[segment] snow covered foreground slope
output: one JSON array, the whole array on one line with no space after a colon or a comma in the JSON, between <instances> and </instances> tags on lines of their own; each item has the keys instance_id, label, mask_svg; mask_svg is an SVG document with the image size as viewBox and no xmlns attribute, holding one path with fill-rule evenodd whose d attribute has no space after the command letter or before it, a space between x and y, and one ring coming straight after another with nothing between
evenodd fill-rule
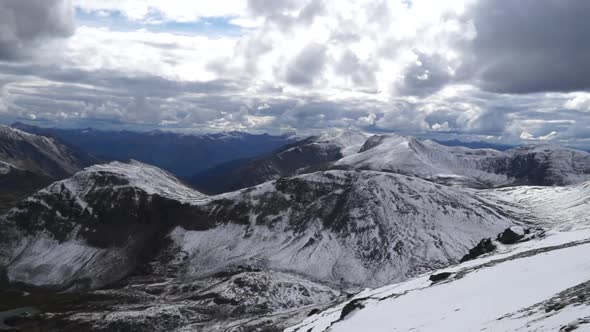
<instances>
[{"instance_id":1,"label":"snow covered foreground slope","mask_svg":"<svg viewBox=\"0 0 590 332\"><path fill-rule=\"evenodd\" d=\"M545 229L528 240L511 245L503 245L495 241L496 248L492 253L464 263L422 275L404 282L361 292L347 301L309 317L302 323L286 330L315 332L324 331L542 331L590 331L590 262L587 257L590 247L590 215L581 212L588 207L590 182L574 186L559 188L525 187L487 191L489 195L505 199L509 196L539 217L538 225Z\"/></svg>"}]
</instances>

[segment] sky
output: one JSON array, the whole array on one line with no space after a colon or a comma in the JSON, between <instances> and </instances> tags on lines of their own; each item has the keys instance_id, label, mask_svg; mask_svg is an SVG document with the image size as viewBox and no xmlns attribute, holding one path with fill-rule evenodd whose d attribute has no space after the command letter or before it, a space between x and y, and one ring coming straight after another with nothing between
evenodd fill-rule
<instances>
[{"instance_id":1,"label":"sky","mask_svg":"<svg viewBox=\"0 0 590 332\"><path fill-rule=\"evenodd\" d=\"M278 133L288 131L307 133L339 129L512 142L545 142L590 145L590 1L565 0L223 0L1 0L0 5L0 123L19 121L46 126L156 129L198 132L239 131Z\"/></svg>"}]
</instances>

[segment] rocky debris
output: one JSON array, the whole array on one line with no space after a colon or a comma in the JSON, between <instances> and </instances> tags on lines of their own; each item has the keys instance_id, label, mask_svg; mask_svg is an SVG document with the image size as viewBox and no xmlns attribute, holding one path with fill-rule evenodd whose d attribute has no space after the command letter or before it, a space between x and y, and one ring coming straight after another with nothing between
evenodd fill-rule
<instances>
[{"instance_id":1,"label":"rocky debris","mask_svg":"<svg viewBox=\"0 0 590 332\"><path fill-rule=\"evenodd\" d=\"M434 284L447 279L453 274L449 272L442 272L440 273L430 275L429 280L433 282L433 284Z\"/></svg>"},{"instance_id":2,"label":"rocky debris","mask_svg":"<svg viewBox=\"0 0 590 332\"><path fill-rule=\"evenodd\" d=\"M496 246L490 238L486 238L486 239L481 240L475 247L469 250L469 253L462 257L460 261L461 262L472 260L484 254L492 252L496 249Z\"/></svg>"},{"instance_id":3,"label":"rocky debris","mask_svg":"<svg viewBox=\"0 0 590 332\"><path fill-rule=\"evenodd\" d=\"M353 312L357 310L361 310L365 307L364 302L366 299L362 298L360 299L355 299L346 304L343 308L340 315L339 321L343 320Z\"/></svg>"},{"instance_id":4,"label":"rocky debris","mask_svg":"<svg viewBox=\"0 0 590 332\"><path fill-rule=\"evenodd\" d=\"M497 236L497 239L500 243L508 245L517 243L526 237L524 236L530 233L530 229L525 229L520 226L513 226L508 228Z\"/></svg>"},{"instance_id":5,"label":"rocky debris","mask_svg":"<svg viewBox=\"0 0 590 332\"><path fill-rule=\"evenodd\" d=\"M312 316L319 313L320 312L322 311L316 308L315 308L313 309L309 312L308 317L311 316Z\"/></svg>"},{"instance_id":6,"label":"rocky debris","mask_svg":"<svg viewBox=\"0 0 590 332\"><path fill-rule=\"evenodd\" d=\"M585 318L580 318L564 326L559 329L560 332L570 332L576 330L582 325L586 324L590 324L590 317L583 317Z\"/></svg>"}]
</instances>

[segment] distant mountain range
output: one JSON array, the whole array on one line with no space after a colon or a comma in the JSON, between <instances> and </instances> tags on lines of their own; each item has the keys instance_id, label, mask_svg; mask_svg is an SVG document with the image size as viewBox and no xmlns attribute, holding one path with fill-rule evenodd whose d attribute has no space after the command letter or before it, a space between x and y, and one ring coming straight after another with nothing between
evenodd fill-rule
<instances>
[{"instance_id":1,"label":"distant mountain range","mask_svg":"<svg viewBox=\"0 0 590 332\"><path fill-rule=\"evenodd\" d=\"M208 193L221 193L249 187L274 179L321 170L336 169L361 169L405 174L444 184L458 184L478 188L489 188L521 184L536 185L565 185L590 179L590 154L584 151L548 145L534 145L501 151L488 148L473 149L460 146L446 146L431 140L421 140L410 136L390 135L376 135L369 137L363 134L354 132L341 132L313 137L294 143L260 157L229 162L197 174L189 179L189 183L198 189Z\"/></svg>"},{"instance_id":2,"label":"distant mountain range","mask_svg":"<svg viewBox=\"0 0 590 332\"><path fill-rule=\"evenodd\" d=\"M282 147L268 154L253 158L236 160L222 164L194 175L187 181L195 187L205 192L214 194L232 191L252 186L282 177L319 170L326 169L335 161L343 157L357 152L369 136L358 132L345 131L310 137Z\"/></svg>"},{"instance_id":3,"label":"distant mountain range","mask_svg":"<svg viewBox=\"0 0 590 332\"><path fill-rule=\"evenodd\" d=\"M159 131L144 132L122 131L103 131L90 128L84 129L71 129L45 128L28 125L21 123L14 123L12 127L34 134L54 137L69 145L105 160L112 161L127 161L133 159L160 167L180 177L188 177L222 163L238 159L257 156L270 152L287 144L295 142L297 138L290 134L275 136L264 134L257 135L239 132L199 135L190 135Z\"/></svg>"}]
</instances>

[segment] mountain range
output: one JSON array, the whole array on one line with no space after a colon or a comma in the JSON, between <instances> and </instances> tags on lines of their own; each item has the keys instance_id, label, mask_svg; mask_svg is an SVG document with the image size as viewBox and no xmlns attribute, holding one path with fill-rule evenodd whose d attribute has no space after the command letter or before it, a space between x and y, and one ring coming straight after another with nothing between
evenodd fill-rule
<instances>
[{"instance_id":1,"label":"mountain range","mask_svg":"<svg viewBox=\"0 0 590 332\"><path fill-rule=\"evenodd\" d=\"M193 178L192 187L167 171L140 161L98 163L52 183L19 202L0 218L0 283L4 291L0 308L14 309L12 303L32 306L42 314L16 319L15 326L64 331L96 330L101 331L279 331L357 331L364 327L376 330L439 330L468 331L481 329L540 331L543 326L557 329L583 325L588 306L585 296L590 273L582 255L590 239L587 209L590 198L590 153L548 145L527 146L503 151L444 146L436 142L397 135L369 135L346 131L305 138L253 158L222 165ZM32 140L54 140L9 129ZM59 149L54 151L59 160L72 160Z\"/></svg>"},{"instance_id":2,"label":"mountain range","mask_svg":"<svg viewBox=\"0 0 590 332\"><path fill-rule=\"evenodd\" d=\"M133 159L153 165L168 171L179 177L188 178L199 172L210 168L222 163L242 158L249 158L270 152L285 145L296 141L297 137L292 134L276 136L265 134L251 134L240 132L229 132L213 134L197 135L183 134L161 131L142 132L97 130L92 128L78 129L44 128L15 122L11 127L33 134L46 136L55 138L68 145L107 161L126 161Z\"/></svg>"}]
</instances>

